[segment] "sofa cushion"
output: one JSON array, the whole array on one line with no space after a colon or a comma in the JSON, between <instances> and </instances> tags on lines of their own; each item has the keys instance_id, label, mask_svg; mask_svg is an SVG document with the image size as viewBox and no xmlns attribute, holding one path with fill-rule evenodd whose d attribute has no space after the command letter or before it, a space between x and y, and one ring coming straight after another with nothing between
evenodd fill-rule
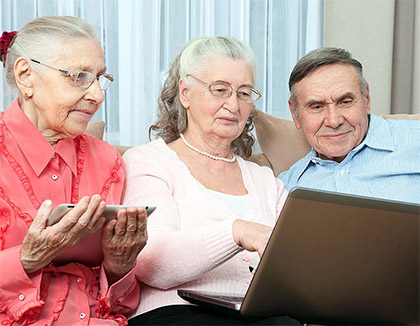
<instances>
[{"instance_id":1,"label":"sofa cushion","mask_svg":"<svg viewBox=\"0 0 420 326\"><path fill-rule=\"evenodd\" d=\"M257 139L261 149L269 163L264 164L272 167L275 176L288 169L297 161L306 155L310 150L310 146L304 137L303 133L295 127L293 120L284 119L278 118L258 110L255 123ZM385 118L411 120L420 120L420 114L396 114L383 116Z\"/></svg>"},{"instance_id":2,"label":"sofa cushion","mask_svg":"<svg viewBox=\"0 0 420 326\"><path fill-rule=\"evenodd\" d=\"M96 121L89 123L87 128L86 131L87 133L96 137L103 140L105 126L105 122L103 121ZM114 146L120 154L121 155L123 155L127 149L129 149L131 146L114 145Z\"/></svg>"},{"instance_id":3,"label":"sofa cushion","mask_svg":"<svg viewBox=\"0 0 420 326\"><path fill-rule=\"evenodd\" d=\"M103 139L104 132L105 126L105 122L103 121L94 121L89 123L87 128L85 132L100 139Z\"/></svg>"},{"instance_id":4,"label":"sofa cushion","mask_svg":"<svg viewBox=\"0 0 420 326\"><path fill-rule=\"evenodd\" d=\"M258 110L255 122L255 126L257 138L259 144L262 152L269 161L275 175L290 168L290 166L303 157L310 151L310 146L306 140L302 132L296 129L293 120L278 118Z\"/></svg>"},{"instance_id":5,"label":"sofa cushion","mask_svg":"<svg viewBox=\"0 0 420 326\"><path fill-rule=\"evenodd\" d=\"M297 161L306 155L310 150L310 146L304 137L302 132L296 129L293 120L278 118L263 112L257 109L257 116L255 122L256 134L262 153L253 155L248 159L260 165L269 166L273 171L276 176L280 173L288 169ZM105 124L103 121L96 121L89 124L86 132L99 138L103 139ZM389 119L420 120L420 114L397 114L393 115L385 115L384 118ZM131 146L122 146L116 145L115 147L121 155Z\"/></svg>"}]
</instances>

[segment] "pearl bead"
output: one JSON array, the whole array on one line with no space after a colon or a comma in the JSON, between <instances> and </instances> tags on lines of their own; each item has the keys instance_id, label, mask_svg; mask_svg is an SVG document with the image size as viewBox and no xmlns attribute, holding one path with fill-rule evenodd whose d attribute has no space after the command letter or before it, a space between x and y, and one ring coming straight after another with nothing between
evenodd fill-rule
<instances>
[{"instance_id":1,"label":"pearl bead","mask_svg":"<svg viewBox=\"0 0 420 326\"><path fill-rule=\"evenodd\" d=\"M232 163L236 161L236 156L232 154L233 157L230 159L223 157L219 157L206 152L200 150L189 143L186 140L183 134L181 132L180 136L185 145L194 151L200 154L210 158L214 160L223 161L228 163Z\"/></svg>"}]
</instances>

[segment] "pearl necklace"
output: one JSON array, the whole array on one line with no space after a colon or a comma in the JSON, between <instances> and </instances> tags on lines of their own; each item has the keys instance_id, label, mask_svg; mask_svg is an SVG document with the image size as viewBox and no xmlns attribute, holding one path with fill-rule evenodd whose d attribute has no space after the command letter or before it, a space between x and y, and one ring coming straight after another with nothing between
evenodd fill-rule
<instances>
[{"instance_id":1,"label":"pearl necklace","mask_svg":"<svg viewBox=\"0 0 420 326\"><path fill-rule=\"evenodd\" d=\"M185 145L194 151L200 154L208 157L215 160L222 161L229 163L232 163L236 161L236 157L232 152L233 157L230 159L223 157L219 157L206 152L200 150L189 143L187 141L182 133L180 133L180 136Z\"/></svg>"}]
</instances>

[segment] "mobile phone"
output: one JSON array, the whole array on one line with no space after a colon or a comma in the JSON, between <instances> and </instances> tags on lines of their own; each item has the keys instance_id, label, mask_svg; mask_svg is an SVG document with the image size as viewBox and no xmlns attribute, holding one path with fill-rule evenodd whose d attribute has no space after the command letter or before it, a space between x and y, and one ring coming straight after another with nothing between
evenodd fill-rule
<instances>
[{"instance_id":1,"label":"mobile phone","mask_svg":"<svg viewBox=\"0 0 420 326\"><path fill-rule=\"evenodd\" d=\"M147 206L125 205L107 205L102 215L106 218L106 220L112 219L117 217L117 212L121 209L130 207L145 208L148 216L152 214L156 208L155 206ZM50 226L60 221L62 217L70 211L76 204L59 204L56 208L48 218L47 222L47 226Z\"/></svg>"}]
</instances>

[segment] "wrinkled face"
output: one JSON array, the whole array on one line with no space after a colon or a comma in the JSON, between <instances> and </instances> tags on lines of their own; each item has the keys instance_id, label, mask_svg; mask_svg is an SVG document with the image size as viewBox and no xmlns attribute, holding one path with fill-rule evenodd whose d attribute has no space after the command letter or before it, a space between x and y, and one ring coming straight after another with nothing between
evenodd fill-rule
<instances>
[{"instance_id":1,"label":"wrinkled face","mask_svg":"<svg viewBox=\"0 0 420 326\"><path fill-rule=\"evenodd\" d=\"M58 134L61 138L70 137L74 137L85 131L88 123L94 114L96 113L104 99L104 95L100 88L98 81L96 79L89 88L85 89L73 86L73 78L67 76L56 70L43 66L38 66L35 75L35 79L33 85L34 92L33 101L36 108L38 127L41 131L46 130L50 130ZM103 52L99 44L93 40L75 38L58 44L54 49L58 52L57 59L53 62L44 62L53 67L69 71L72 75L84 70L92 73L97 76L105 73L105 68ZM36 59L42 62L42 58L33 58Z\"/></svg>"},{"instance_id":2,"label":"wrinkled face","mask_svg":"<svg viewBox=\"0 0 420 326\"><path fill-rule=\"evenodd\" d=\"M208 84L216 82L223 82L229 84L233 89L232 95L226 98L220 98L213 95L206 86L191 77L187 77L189 86L181 80L179 86L181 104L187 109L188 125L188 129L194 129L202 135L221 138L232 141L241 135L254 103L248 103L239 99L235 90L242 86L249 86L253 87L253 75L251 67L243 60L235 60L225 57L215 57L209 59L205 68L198 74L193 76Z\"/></svg>"},{"instance_id":3,"label":"wrinkled face","mask_svg":"<svg viewBox=\"0 0 420 326\"><path fill-rule=\"evenodd\" d=\"M362 95L356 70L351 65L333 64L319 68L294 86L298 108L297 117L290 101L289 105L296 127L301 130L308 141L321 158L341 162L351 150L361 143L366 135L368 127L368 116L370 109L369 88L364 96Z\"/></svg>"}]
</instances>

